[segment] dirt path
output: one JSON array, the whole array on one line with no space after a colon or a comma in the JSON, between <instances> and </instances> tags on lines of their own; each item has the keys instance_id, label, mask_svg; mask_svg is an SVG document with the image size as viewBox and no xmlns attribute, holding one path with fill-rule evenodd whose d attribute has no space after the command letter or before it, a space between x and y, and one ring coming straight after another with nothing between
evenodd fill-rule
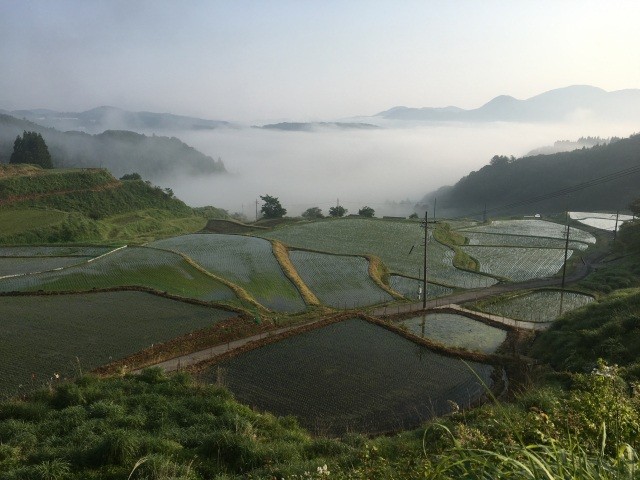
<instances>
[{"instance_id":1,"label":"dirt path","mask_svg":"<svg viewBox=\"0 0 640 480\"><path fill-rule=\"evenodd\" d=\"M227 352L241 347L250 343L260 341L265 338L283 333L289 331L305 327L309 323L303 323L305 324L286 327L266 332L230 342L187 354L155 364L154 367L159 367L168 372L173 371L177 371L205 360L210 359ZM141 369L132 371L134 373L140 373Z\"/></svg>"},{"instance_id":2,"label":"dirt path","mask_svg":"<svg viewBox=\"0 0 640 480\"><path fill-rule=\"evenodd\" d=\"M476 317L481 317L494 322L520 329L532 330L537 331L546 330L554 321L538 322L534 322L519 320L487 313L467 309L455 304L450 304L437 308L449 309L457 311L463 315L466 313L474 315Z\"/></svg>"}]
</instances>

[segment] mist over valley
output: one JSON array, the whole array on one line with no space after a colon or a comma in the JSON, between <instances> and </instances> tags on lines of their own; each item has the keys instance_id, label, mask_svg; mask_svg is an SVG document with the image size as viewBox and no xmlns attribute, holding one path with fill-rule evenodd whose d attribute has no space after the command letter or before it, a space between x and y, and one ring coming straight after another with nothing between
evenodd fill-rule
<instances>
[{"instance_id":1,"label":"mist over valley","mask_svg":"<svg viewBox=\"0 0 640 480\"><path fill-rule=\"evenodd\" d=\"M64 166L102 166L111 170L116 176L136 172L152 182L172 189L178 197L193 206L213 205L255 220L256 200L266 194L277 196L292 217L311 207L320 207L325 213L338 203L354 214L365 205L374 208L377 215L408 216L427 194L456 181L487 164L494 155L520 157L590 147L611 137L626 137L637 131L640 107L640 89L607 92L593 86L577 85L548 91L525 100L503 95L494 98L476 109L395 107L371 116L359 116L327 121L283 121L259 124L227 121L212 113L213 120L170 113L136 112L114 107L98 107L82 112L63 112L44 109L3 111L9 115L46 127L41 130ZM13 139L23 127L15 125L1 132L7 156Z\"/></svg>"},{"instance_id":2,"label":"mist over valley","mask_svg":"<svg viewBox=\"0 0 640 480\"><path fill-rule=\"evenodd\" d=\"M319 206L325 213L338 202L354 214L365 204L374 208L377 216L388 215L406 216L412 213L414 205L429 192L454 183L463 176L486 165L495 154L520 157L537 148L551 144L560 139L577 139L582 136L623 137L636 132L636 126L630 124L590 123L534 124L494 122L485 124L451 124L388 128L375 130L340 130L320 127L311 132L293 132L244 128L194 132L190 131L174 132L176 136L206 155L222 159L229 174L224 175L198 176L183 175L157 179L172 188L178 197L195 206L211 204L229 211L243 213L250 219L255 219L255 200L267 193L278 197L290 215L298 215L309 207Z\"/></svg>"}]
</instances>

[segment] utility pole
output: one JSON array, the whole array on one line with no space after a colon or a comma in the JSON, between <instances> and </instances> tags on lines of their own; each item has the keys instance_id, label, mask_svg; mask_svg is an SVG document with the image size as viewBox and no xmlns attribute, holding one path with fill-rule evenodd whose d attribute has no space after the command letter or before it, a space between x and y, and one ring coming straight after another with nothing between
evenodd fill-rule
<instances>
[{"instance_id":1,"label":"utility pole","mask_svg":"<svg viewBox=\"0 0 640 480\"><path fill-rule=\"evenodd\" d=\"M425 211L424 236L424 243L423 274L423 310L427 309L426 308L427 288L427 252L428 230L428 211Z\"/></svg>"},{"instance_id":2,"label":"utility pole","mask_svg":"<svg viewBox=\"0 0 640 480\"><path fill-rule=\"evenodd\" d=\"M423 251L424 255L423 259L422 292L422 306L423 314L422 312L421 331L421 335L424 339L425 333L426 315L427 284L427 252L428 230L428 210L429 209L425 210L424 231L425 231L424 238L424 249Z\"/></svg>"},{"instance_id":3,"label":"utility pole","mask_svg":"<svg viewBox=\"0 0 640 480\"><path fill-rule=\"evenodd\" d=\"M255 219L257 222L258 218L258 201L256 198L255 205Z\"/></svg>"},{"instance_id":4,"label":"utility pole","mask_svg":"<svg viewBox=\"0 0 640 480\"><path fill-rule=\"evenodd\" d=\"M615 223L614 232L613 243L615 244L617 236L618 225L619 219L619 209L616 213L616 219Z\"/></svg>"},{"instance_id":5,"label":"utility pole","mask_svg":"<svg viewBox=\"0 0 640 480\"><path fill-rule=\"evenodd\" d=\"M433 217L433 219L434 223L436 219L436 214L437 198L434 197Z\"/></svg>"},{"instance_id":6,"label":"utility pole","mask_svg":"<svg viewBox=\"0 0 640 480\"><path fill-rule=\"evenodd\" d=\"M567 210L566 219L566 237L564 257L563 271L562 278L561 287L560 308L559 315L562 315L563 311L563 304L565 284L566 272L567 260L568 256L569 238L570 233L569 220L569 215Z\"/></svg>"}]
</instances>

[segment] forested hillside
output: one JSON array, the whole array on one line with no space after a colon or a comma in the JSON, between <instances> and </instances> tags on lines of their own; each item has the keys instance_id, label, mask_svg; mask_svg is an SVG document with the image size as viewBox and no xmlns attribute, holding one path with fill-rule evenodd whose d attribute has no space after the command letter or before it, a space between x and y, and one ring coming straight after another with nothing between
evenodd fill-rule
<instances>
[{"instance_id":1,"label":"forested hillside","mask_svg":"<svg viewBox=\"0 0 640 480\"><path fill-rule=\"evenodd\" d=\"M494 157L490 164L464 177L453 186L443 187L425 196L422 201L432 206L437 197L438 216L481 215L486 205L489 214L527 214L560 212L568 210L594 211L626 209L633 199L637 197L640 180L640 171L630 172L635 167L640 167L640 135L634 135L628 138L590 148L547 155L538 155L517 159L500 156ZM574 186L589 181L590 187L574 191ZM565 189L572 189L568 194L550 195ZM533 203L528 200L539 197L543 200ZM622 170L627 173L617 175ZM604 182L609 178L613 180Z\"/></svg>"},{"instance_id":2,"label":"forested hillside","mask_svg":"<svg viewBox=\"0 0 640 480\"><path fill-rule=\"evenodd\" d=\"M0 114L0 163L8 163L16 137L26 131L34 131L42 135L48 147L55 167L93 167L108 168L116 177L135 172L154 181L158 181L171 175L180 174L192 175L218 173L225 173L225 167L220 159L216 160L203 154L174 137L148 136L134 132L109 130L96 135L73 131L65 132L43 127L31 122Z\"/></svg>"}]
</instances>

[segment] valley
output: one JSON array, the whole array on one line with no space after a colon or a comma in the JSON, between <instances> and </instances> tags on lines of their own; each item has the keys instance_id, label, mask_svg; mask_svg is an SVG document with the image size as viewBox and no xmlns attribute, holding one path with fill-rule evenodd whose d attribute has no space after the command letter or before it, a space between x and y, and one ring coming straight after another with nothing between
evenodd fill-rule
<instances>
[{"instance_id":1,"label":"valley","mask_svg":"<svg viewBox=\"0 0 640 480\"><path fill-rule=\"evenodd\" d=\"M140 179L117 179L102 169L55 169L9 166L0 177L0 317L4 319L0 391L0 436L16 447L0 463L3 468L37 468L21 451L38 457L41 440L29 448L12 429L16 421L28 421L35 432L40 415L21 420L23 408L99 409L84 386L136 389L136 381L158 386L181 381L184 398L171 400L172 407L204 387L210 400L234 395L224 408L241 409L248 430L232 437L227 423L207 440L218 451L231 448L215 468L197 440L175 440L183 453L176 454L175 469L190 455L198 456L197 472L220 471L232 478L252 468L259 477L301 469L292 444L275 464L261 453L251 460L238 447L272 449L272 442L246 434L275 420L283 434L328 446L309 461L329 462L348 476L348 466L369 444L407 451L391 455L394 470L409 478L418 478L403 462L416 453L416 434L443 422L456 428L459 411L469 418L469 429L503 405L517 405L525 391L542 391L553 377L542 357L557 365L570 365L576 377L593 360L587 355L558 357L568 320L625 298L634 303L640 284L640 260L634 243L636 223L631 216L619 224L621 238L614 241L611 213L584 212L480 219L440 218L425 224L417 218L277 218L250 223L234 222L214 207L191 208L171 193ZM54 457L78 472L94 471L99 478L110 469L125 475L137 461L166 447L144 447L142 426L120 419L127 427L107 435L136 435L127 453L114 445L117 457L97 453L109 437L97 436L87 451L76 447L76 455L51 446ZM624 363L622 375L630 382L640 370L633 344L622 340L612 350L610 341L599 348L601 357ZM373 439L357 447L348 443L353 435ZM85 413L84 428L99 428ZM543 348L548 336L557 352ZM595 438L584 428L585 442ZM565 395L558 393L554 401L564 402ZM427 299L422 299L425 274ZM350 460L339 459L342 450ZM632 319L623 323L633 329Z\"/></svg>"}]
</instances>

